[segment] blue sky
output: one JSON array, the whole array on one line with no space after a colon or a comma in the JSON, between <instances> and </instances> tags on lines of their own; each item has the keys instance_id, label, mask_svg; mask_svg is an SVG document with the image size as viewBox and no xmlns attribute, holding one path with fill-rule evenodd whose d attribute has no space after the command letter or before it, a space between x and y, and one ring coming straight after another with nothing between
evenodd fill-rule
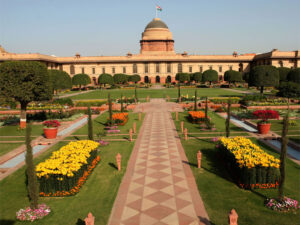
<instances>
[{"instance_id":1,"label":"blue sky","mask_svg":"<svg viewBox=\"0 0 300 225\"><path fill-rule=\"evenodd\" d=\"M300 0L213 0L209 1L199 0L126 0L112 0L108 1L94 0L0 0L0 43L7 51L19 53L38 53L61 56L72 56L77 52L85 56L108 55L124 55L128 52L139 53L139 41L144 28L155 16L155 4L160 5L163 9L159 16L168 26L173 34L176 52L186 51L190 54L230 54L234 51L241 53L258 53L270 51L274 48L281 50L293 50L300 49Z\"/></svg>"}]
</instances>

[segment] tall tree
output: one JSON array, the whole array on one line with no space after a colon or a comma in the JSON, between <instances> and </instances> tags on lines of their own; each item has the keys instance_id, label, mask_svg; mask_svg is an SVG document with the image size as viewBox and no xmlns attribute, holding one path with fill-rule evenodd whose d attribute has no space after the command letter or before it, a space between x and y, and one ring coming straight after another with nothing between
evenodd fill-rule
<instances>
[{"instance_id":1,"label":"tall tree","mask_svg":"<svg viewBox=\"0 0 300 225\"><path fill-rule=\"evenodd\" d=\"M113 75L107 74L101 74L100 76L99 74L98 80L98 84L101 84L99 85L103 84L105 88L106 83L107 84L111 85L114 84L114 80L112 76Z\"/></svg>"},{"instance_id":2,"label":"tall tree","mask_svg":"<svg viewBox=\"0 0 300 225\"><path fill-rule=\"evenodd\" d=\"M196 83L200 83L202 80L202 73L200 72L195 72L193 75L193 79Z\"/></svg>"},{"instance_id":3,"label":"tall tree","mask_svg":"<svg viewBox=\"0 0 300 225\"><path fill-rule=\"evenodd\" d=\"M261 95L262 93L263 95L264 87L271 87L278 86L279 82L279 73L276 67L268 65L259 65L261 66L256 66L250 71L249 82L248 81L249 86L261 87L260 88Z\"/></svg>"},{"instance_id":4,"label":"tall tree","mask_svg":"<svg viewBox=\"0 0 300 225\"><path fill-rule=\"evenodd\" d=\"M88 114L88 139L90 140L94 140L93 130L92 115L91 109L92 108L88 107L88 112L87 110Z\"/></svg>"},{"instance_id":5,"label":"tall tree","mask_svg":"<svg viewBox=\"0 0 300 225\"><path fill-rule=\"evenodd\" d=\"M108 97L109 111L109 116L110 126L114 125L113 124L112 113L112 102L111 97L109 92Z\"/></svg>"},{"instance_id":6,"label":"tall tree","mask_svg":"<svg viewBox=\"0 0 300 225\"><path fill-rule=\"evenodd\" d=\"M48 70L49 76L49 80L50 80L53 91L53 93L58 93L58 90L69 89L73 88L72 87L72 80L68 73L64 72L66 71L56 70Z\"/></svg>"},{"instance_id":7,"label":"tall tree","mask_svg":"<svg viewBox=\"0 0 300 225\"><path fill-rule=\"evenodd\" d=\"M205 119L207 122L208 118L208 98L206 95L205 100Z\"/></svg>"},{"instance_id":8,"label":"tall tree","mask_svg":"<svg viewBox=\"0 0 300 225\"><path fill-rule=\"evenodd\" d=\"M191 81L190 80L190 75L187 73L177 73L175 77L175 81L176 79L179 83L183 83Z\"/></svg>"},{"instance_id":9,"label":"tall tree","mask_svg":"<svg viewBox=\"0 0 300 225\"><path fill-rule=\"evenodd\" d=\"M179 81L178 84L178 102L181 97L180 83Z\"/></svg>"},{"instance_id":10,"label":"tall tree","mask_svg":"<svg viewBox=\"0 0 300 225\"><path fill-rule=\"evenodd\" d=\"M291 70L290 68L284 67L279 67L277 68L279 72L279 77L280 83L283 82L287 82L288 80L288 75Z\"/></svg>"},{"instance_id":11,"label":"tall tree","mask_svg":"<svg viewBox=\"0 0 300 225\"><path fill-rule=\"evenodd\" d=\"M26 127L26 112L27 106L30 102L34 101L38 101L49 100L52 98L52 89L51 84L49 81L49 75L47 69L45 65L39 62L27 61L8 61L0 64L0 95L8 99L12 98L16 101L20 103L21 107L20 122L20 127Z\"/></svg>"},{"instance_id":12,"label":"tall tree","mask_svg":"<svg viewBox=\"0 0 300 225\"><path fill-rule=\"evenodd\" d=\"M135 96L136 102L138 102L137 89L136 85L135 87Z\"/></svg>"},{"instance_id":13,"label":"tall tree","mask_svg":"<svg viewBox=\"0 0 300 225\"><path fill-rule=\"evenodd\" d=\"M113 75L114 83L119 84L125 84L128 80L128 76L124 74L115 74L114 77Z\"/></svg>"},{"instance_id":14,"label":"tall tree","mask_svg":"<svg viewBox=\"0 0 300 225\"><path fill-rule=\"evenodd\" d=\"M288 139L287 134L288 134L289 116L289 109L286 115L283 120L283 126L281 139L282 143L281 144L280 163L280 171L279 190L279 199L282 200L284 199L284 192L285 174L285 165L287 149Z\"/></svg>"},{"instance_id":15,"label":"tall tree","mask_svg":"<svg viewBox=\"0 0 300 225\"><path fill-rule=\"evenodd\" d=\"M278 88L279 92L277 92L277 96L288 98L288 99L293 98L298 98L300 95L300 84L293 82L281 82L280 86Z\"/></svg>"},{"instance_id":16,"label":"tall tree","mask_svg":"<svg viewBox=\"0 0 300 225\"><path fill-rule=\"evenodd\" d=\"M121 105L121 112L124 112L123 101L123 94L121 93L120 103Z\"/></svg>"},{"instance_id":17,"label":"tall tree","mask_svg":"<svg viewBox=\"0 0 300 225\"><path fill-rule=\"evenodd\" d=\"M210 69L211 70L207 70L203 73L202 77L202 81L205 82L210 82L210 86L212 83L213 82L217 82L218 80L218 75L217 71Z\"/></svg>"},{"instance_id":18,"label":"tall tree","mask_svg":"<svg viewBox=\"0 0 300 225\"><path fill-rule=\"evenodd\" d=\"M227 117L225 122L226 132L226 137L229 137L230 135L230 127L231 111L231 100L229 97L228 101L227 112Z\"/></svg>"},{"instance_id":19,"label":"tall tree","mask_svg":"<svg viewBox=\"0 0 300 225\"><path fill-rule=\"evenodd\" d=\"M91 81L90 77L86 74L77 74L73 76L72 79L72 84L74 85L78 85L80 90L81 90L81 87L84 86L85 86L91 83Z\"/></svg>"},{"instance_id":20,"label":"tall tree","mask_svg":"<svg viewBox=\"0 0 300 225\"><path fill-rule=\"evenodd\" d=\"M33 161L33 154L31 144L31 124L29 124L26 128L26 140L25 138L26 146L26 154L25 158L26 168L26 172L28 183L27 185L28 195L30 203L30 208L32 209L36 209L38 208L39 188L36 174L35 167Z\"/></svg>"},{"instance_id":21,"label":"tall tree","mask_svg":"<svg viewBox=\"0 0 300 225\"><path fill-rule=\"evenodd\" d=\"M194 105L194 111L197 111L197 90L195 90L195 94Z\"/></svg>"}]
</instances>

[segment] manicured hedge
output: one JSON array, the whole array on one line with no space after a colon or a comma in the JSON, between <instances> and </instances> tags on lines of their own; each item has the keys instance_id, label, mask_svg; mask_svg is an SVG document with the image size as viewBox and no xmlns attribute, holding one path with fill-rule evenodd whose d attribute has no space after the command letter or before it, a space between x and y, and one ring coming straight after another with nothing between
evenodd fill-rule
<instances>
[{"instance_id":1,"label":"manicured hedge","mask_svg":"<svg viewBox=\"0 0 300 225\"><path fill-rule=\"evenodd\" d=\"M274 158L273 156L266 153L258 146L252 143L251 140L242 137L228 138L224 137L220 139L220 147L219 145L220 152L232 174L240 187L245 189L266 188L277 188L279 179L279 160Z\"/></svg>"}]
</instances>

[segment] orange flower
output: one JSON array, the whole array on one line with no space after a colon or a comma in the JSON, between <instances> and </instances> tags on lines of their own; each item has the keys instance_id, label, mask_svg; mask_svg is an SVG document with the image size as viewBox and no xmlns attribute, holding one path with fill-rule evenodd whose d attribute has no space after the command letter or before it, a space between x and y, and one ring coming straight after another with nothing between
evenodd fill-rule
<instances>
[{"instance_id":1,"label":"orange flower","mask_svg":"<svg viewBox=\"0 0 300 225\"><path fill-rule=\"evenodd\" d=\"M189 114L192 118L192 119L196 120L197 119L201 119L205 118L205 113L201 111L190 111L188 112Z\"/></svg>"}]
</instances>

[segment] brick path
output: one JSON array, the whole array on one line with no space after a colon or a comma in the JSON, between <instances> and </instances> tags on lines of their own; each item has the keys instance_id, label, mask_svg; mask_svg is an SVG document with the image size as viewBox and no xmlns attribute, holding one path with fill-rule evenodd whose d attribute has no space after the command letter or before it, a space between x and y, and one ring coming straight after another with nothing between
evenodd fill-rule
<instances>
[{"instance_id":1,"label":"brick path","mask_svg":"<svg viewBox=\"0 0 300 225\"><path fill-rule=\"evenodd\" d=\"M150 103L146 103L145 108L146 115L128 165L126 173L124 177L109 220L109 225L115 225L120 224L125 225L129 224L132 225L141 224L145 225L160 224L180 225L191 224L209 224L209 219L200 196L194 178L187 161L184 151L178 138L174 123L168 110L175 103L167 103L162 99L153 99Z\"/></svg>"}]
</instances>

